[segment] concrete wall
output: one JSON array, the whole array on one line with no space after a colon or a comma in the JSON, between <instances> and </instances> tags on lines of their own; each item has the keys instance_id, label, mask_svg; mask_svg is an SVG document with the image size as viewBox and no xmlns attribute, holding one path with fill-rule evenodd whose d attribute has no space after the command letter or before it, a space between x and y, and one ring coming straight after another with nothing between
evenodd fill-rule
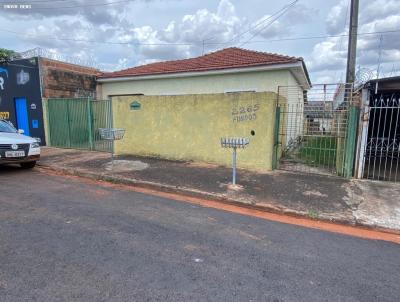
<instances>
[{"instance_id":1,"label":"concrete wall","mask_svg":"<svg viewBox=\"0 0 400 302\"><path fill-rule=\"evenodd\" d=\"M127 129L124 139L115 143L115 153L120 154L131 154L181 160L189 160L214 163L225 165L231 165L232 150L222 149L220 145L220 137L229 136L250 137L250 144L248 149L238 151L238 167L254 169L271 169L272 165L276 94L265 92L261 93L206 94L202 95L160 96L121 96L112 98L112 102L114 118L114 127ZM135 101L141 105L139 110L130 110L130 104ZM254 136L250 135L252 131L256 132Z\"/></svg>"},{"instance_id":2,"label":"concrete wall","mask_svg":"<svg viewBox=\"0 0 400 302\"><path fill-rule=\"evenodd\" d=\"M277 92L278 86L287 86L297 82L289 70L277 70L273 71L264 71L217 75L197 76L177 78L172 78L137 80L133 80L121 82L117 82L101 83L101 98L105 99L111 96L139 94L150 95L170 95L193 94L203 94L222 93L234 91L244 91L253 90L257 92L270 91Z\"/></svg>"}]
</instances>

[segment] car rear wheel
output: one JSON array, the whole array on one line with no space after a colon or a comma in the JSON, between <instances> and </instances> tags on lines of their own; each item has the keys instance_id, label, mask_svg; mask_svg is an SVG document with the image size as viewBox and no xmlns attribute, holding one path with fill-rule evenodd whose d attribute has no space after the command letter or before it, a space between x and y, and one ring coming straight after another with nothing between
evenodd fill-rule
<instances>
[{"instance_id":1,"label":"car rear wheel","mask_svg":"<svg viewBox=\"0 0 400 302\"><path fill-rule=\"evenodd\" d=\"M35 167L36 163L36 161L32 161L32 162L21 163L20 166L21 164L21 168L26 169L31 169Z\"/></svg>"}]
</instances>

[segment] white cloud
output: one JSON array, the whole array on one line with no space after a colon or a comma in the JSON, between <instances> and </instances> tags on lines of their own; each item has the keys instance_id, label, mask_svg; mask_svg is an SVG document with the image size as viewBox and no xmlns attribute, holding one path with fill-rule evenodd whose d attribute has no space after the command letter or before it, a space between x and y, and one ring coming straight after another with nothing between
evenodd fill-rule
<instances>
[{"instance_id":1,"label":"white cloud","mask_svg":"<svg viewBox=\"0 0 400 302\"><path fill-rule=\"evenodd\" d=\"M236 13L234 5L228 0L221 0L218 6L217 13L218 17L228 20L233 19L231 18L236 19Z\"/></svg>"},{"instance_id":2,"label":"white cloud","mask_svg":"<svg viewBox=\"0 0 400 302\"><path fill-rule=\"evenodd\" d=\"M310 62L308 66L311 71L325 69L336 69L346 64L346 53L347 55L346 47L340 47L340 38L334 37L336 38L329 38L322 42L316 44L313 49Z\"/></svg>"},{"instance_id":3,"label":"white cloud","mask_svg":"<svg viewBox=\"0 0 400 302\"><path fill-rule=\"evenodd\" d=\"M359 35L357 49L357 67L369 69L372 73L376 72L377 67L380 61L382 71L387 73L392 71L395 64L400 61L399 53L400 45L400 33L382 34L382 41L380 35ZM400 29L400 1L394 1L366 0L363 6L360 6L359 27L358 33L363 33L387 31ZM337 81L340 75L345 68L346 64L348 37L342 37L328 38L318 43L314 46L309 60L310 64L308 65L311 72L323 72L335 74L337 79L331 79ZM327 27L327 31L331 34L347 34L348 29L344 29L344 18L348 1L341 1L338 5L334 6L329 13L326 23Z\"/></svg>"},{"instance_id":4,"label":"white cloud","mask_svg":"<svg viewBox=\"0 0 400 302\"><path fill-rule=\"evenodd\" d=\"M259 36L266 39L276 37L286 32L288 32L288 28L284 27L279 20L272 22L274 17L271 16L273 15L264 15L264 16L255 22L251 23L250 26L250 33L253 35Z\"/></svg>"},{"instance_id":5,"label":"white cloud","mask_svg":"<svg viewBox=\"0 0 400 302\"><path fill-rule=\"evenodd\" d=\"M369 1L362 6L363 13L360 17L361 23L367 23L373 21L377 19L383 19L391 15L400 13L400 1L396 0L376 0L374 1Z\"/></svg>"},{"instance_id":6,"label":"white cloud","mask_svg":"<svg viewBox=\"0 0 400 302\"><path fill-rule=\"evenodd\" d=\"M195 14L185 15L179 22L171 21L166 28L162 30L158 33L158 37L163 40L169 42L175 42L177 41L193 43L201 43L202 40L207 40L211 38L213 42L226 42L239 32L245 20L237 17L233 4L228 0L221 0L218 6L217 12L215 13L205 9L198 10Z\"/></svg>"},{"instance_id":7,"label":"white cloud","mask_svg":"<svg viewBox=\"0 0 400 302\"><path fill-rule=\"evenodd\" d=\"M138 46L139 55L138 59L140 64L152 63L157 61L174 59L179 58L186 57L190 55L190 46L182 45L161 45L167 42L159 37L158 31L149 26L143 26L145 27L135 28L132 30L134 37L139 43L144 43L153 44L155 45L145 45L145 44Z\"/></svg>"},{"instance_id":8,"label":"white cloud","mask_svg":"<svg viewBox=\"0 0 400 302\"><path fill-rule=\"evenodd\" d=\"M348 7L350 0L341 0L337 5L333 6L328 14L326 21L327 32L331 35L336 34L343 32L348 10Z\"/></svg>"},{"instance_id":9,"label":"white cloud","mask_svg":"<svg viewBox=\"0 0 400 302\"><path fill-rule=\"evenodd\" d=\"M201 9L192 14L185 15L178 21L174 20L168 23L165 28L158 30L150 26L146 26L132 29L131 31L136 40L141 43L173 43L192 44L190 45L142 45L138 47L140 54L140 62L152 62L156 61L190 57L200 55L202 51L203 39L206 46L206 52L214 48L220 44L210 45L206 43L221 43L229 41L240 31L245 20L239 18L236 14L233 4L228 0L221 0L215 13L205 9Z\"/></svg>"},{"instance_id":10,"label":"white cloud","mask_svg":"<svg viewBox=\"0 0 400 302\"><path fill-rule=\"evenodd\" d=\"M317 10L308 7L302 4L296 4L288 10L282 15L273 15L267 14L260 18L256 21L250 24L250 32L252 35L261 37L266 39L279 37L280 36L289 36L291 33L293 28L299 24L304 23L308 23L312 19L313 15L318 14Z\"/></svg>"}]
</instances>

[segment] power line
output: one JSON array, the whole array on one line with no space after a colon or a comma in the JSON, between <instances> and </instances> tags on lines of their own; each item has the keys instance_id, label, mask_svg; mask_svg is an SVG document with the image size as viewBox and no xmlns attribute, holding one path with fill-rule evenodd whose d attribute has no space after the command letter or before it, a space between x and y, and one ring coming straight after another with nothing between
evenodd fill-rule
<instances>
[{"instance_id":1,"label":"power line","mask_svg":"<svg viewBox=\"0 0 400 302\"><path fill-rule=\"evenodd\" d=\"M311 36L297 37L287 38L271 39L261 40L257 40L249 42L250 43L255 43L276 42L292 41L303 40L322 39L329 38L344 37L348 37L348 34L341 34L339 35L329 35ZM381 31L372 32L358 33L358 36L369 35L374 35L387 34L400 32L400 28L399 30L395 30ZM212 43L206 43L210 45L215 44L228 44L228 42L216 42Z\"/></svg>"},{"instance_id":2,"label":"power line","mask_svg":"<svg viewBox=\"0 0 400 302\"><path fill-rule=\"evenodd\" d=\"M259 26L263 23L269 20L281 12L286 9L286 7L298 2L298 0L295 0L282 8L276 12L260 21L245 31L236 35L231 39L226 43L228 43L232 42L239 38L245 34L249 32L253 29L257 28Z\"/></svg>"},{"instance_id":3,"label":"power line","mask_svg":"<svg viewBox=\"0 0 400 302\"><path fill-rule=\"evenodd\" d=\"M4 29L0 29L0 31L7 32L20 36L31 37L50 37L47 39L52 40L68 41L77 42L83 42L99 44L121 45L143 45L147 46L155 45L153 46L183 45L197 45L194 43L153 43L131 42L120 42L104 41L100 41L83 39L65 38L61 38L48 35L35 35L17 32L9 30Z\"/></svg>"},{"instance_id":4,"label":"power line","mask_svg":"<svg viewBox=\"0 0 400 302\"><path fill-rule=\"evenodd\" d=\"M63 41L82 42L99 44L120 45L133 45L156 46L181 46L202 45L202 40L195 43L184 42L168 43L155 43L133 42L125 42L103 41L81 39L67 38L61 38L49 35L39 35L23 33L10 30L6 29L0 29L0 31L10 33L18 36L31 37L48 37L49 40L58 40ZM251 41L245 44L254 43L284 42L287 41L309 40L330 38L347 37L349 34L343 34L339 35L325 35L311 36L295 37L287 38L271 39ZM380 31L370 32L358 33L358 36L377 35L382 35L387 34L396 33L400 32L400 28L396 30ZM204 45L223 45L230 44L229 42L205 42Z\"/></svg>"},{"instance_id":5,"label":"power line","mask_svg":"<svg viewBox=\"0 0 400 302\"><path fill-rule=\"evenodd\" d=\"M267 21L282 11L288 6L295 3L296 2L300 0L296 0L285 6L273 14L261 20L254 25L249 27L250 28L243 32L237 34L227 42L222 43L224 44L228 44L234 41L242 36L247 33L261 25L263 23ZM203 50L202 52L204 53L205 45L211 45L213 44L207 43L204 42L208 40L212 40L216 37L209 37L211 38L204 39L202 40Z\"/></svg>"},{"instance_id":6,"label":"power line","mask_svg":"<svg viewBox=\"0 0 400 302\"><path fill-rule=\"evenodd\" d=\"M240 44L240 46L242 46L248 43L256 36L264 30L270 26L278 19L282 16L295 5L298 1L299 0L296 0L291 3L283 8L281 11L281 13L277 14L277 16L272 20L264 26L259 30L252 35L248 40Z\"/></svg>"},{"instance_id":7,"label":"power line","mask_svg":"<svg viewBox=\"0 0 400 302\"><path fill-rule=\"evenodd\" d=\"M206 43L205 42L209 40L212 40L216 37L210 37L212 38L203 39L202 42L202 55L204 55Z\"/></svg>"}]
</instances>

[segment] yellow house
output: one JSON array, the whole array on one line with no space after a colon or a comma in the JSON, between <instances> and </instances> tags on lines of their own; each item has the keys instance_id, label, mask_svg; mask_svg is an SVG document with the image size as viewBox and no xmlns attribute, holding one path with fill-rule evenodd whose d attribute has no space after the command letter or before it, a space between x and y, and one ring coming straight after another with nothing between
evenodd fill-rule
<instances>
[{"instance_id":1,"label":"yellow house","mask_svg":"<svg viewBox=\"0 0 400 302\"><path fill-rule=\"evenodd\" d=\"M220 137L237 136L250 138L250 146L239 153L238 166L254 169L271 169L274 147L275 109L278 98L278 87L301 87L301 91L310 88L310 81L303 59L299 58L235 48L229 48L194 58L174 61L160 62L109 73L105 73L98 78L98 97L112 99L114 126L126 129L126 134L123 140L115 144L116 154L130 154L161 157L170 159L203 161L226 165L230 164L230 154L220 146ZM284 97L286 102L297 102L303 97L301 93L297 95L288 95Z\"/></svg>"}]
</instances>

